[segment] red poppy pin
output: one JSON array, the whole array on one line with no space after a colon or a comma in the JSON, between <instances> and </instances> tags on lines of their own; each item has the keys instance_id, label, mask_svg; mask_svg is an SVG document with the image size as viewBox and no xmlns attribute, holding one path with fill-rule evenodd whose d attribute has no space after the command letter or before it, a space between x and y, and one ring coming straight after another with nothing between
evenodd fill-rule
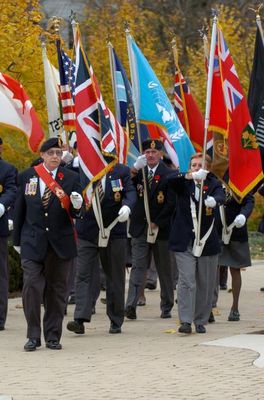
<instances>
[{"instance_id":1,"label":"red poppy pin","mask_svg":"<svg viewBox=\"0 0 264 400\"><path fill-rule=\"evenodd\" d=\"M156 182L157 183L160 179L160 175L154 175L154 179Z\"/></svg>"},{"instance_id":2,"label":"red poppy pin","mask_svg":"<svg viewBox=\"0 0 264 400\"><path fill-rule=\"evenodd\" d=\"M62 172L58 172L58 174L57 175L60 180L62 180L64 178L64 174Z\"/></svg>"},{"instance_id":3,"label":"red poppy pin","mask_svg":"<svg viewBox=\"0 0 264 400\"><path fill-rule=\"evenodd\" d=\"M204 191L208 190L208 186L204 185L203 188Z\"/></svg>"}]
</instances>

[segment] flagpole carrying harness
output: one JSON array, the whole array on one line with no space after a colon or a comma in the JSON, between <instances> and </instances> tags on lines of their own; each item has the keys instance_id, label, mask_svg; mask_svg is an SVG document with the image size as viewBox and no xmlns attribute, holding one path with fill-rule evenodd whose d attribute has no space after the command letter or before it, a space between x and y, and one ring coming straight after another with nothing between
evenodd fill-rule
<instances>
[{"instance_id":1,"label":"flagpole carrying harness","mask_svg":"<svg viewBox=\"0 0 264 400\"><path fill-rule=\"evenodd\" d=\"M235 225L234 221L228 226L227 227L226 220L224 207L222 204L219 208L220 216L223 227L222 230L222 239L225 245L229 244L232 232Z\"/></svg>"},{"instance_id":2,"label":"flagpole carrying harness","mask_svg":"<svg viewBox=\"0 0 264 400\"><path fill-rule=\"evenodd\" d=\"M198 227L197 221L197 217L195 204L191 197L190 198L190 205L192 218L195 236L195 239L193 245L193 251L192 251L194 256L199 257L201 256L206 241L210 235L212 231L214 223L214 218L211 225L208 230L202 238L201 237L198 244L197 241L197 225Z\"/></svg>"}]
</instances>

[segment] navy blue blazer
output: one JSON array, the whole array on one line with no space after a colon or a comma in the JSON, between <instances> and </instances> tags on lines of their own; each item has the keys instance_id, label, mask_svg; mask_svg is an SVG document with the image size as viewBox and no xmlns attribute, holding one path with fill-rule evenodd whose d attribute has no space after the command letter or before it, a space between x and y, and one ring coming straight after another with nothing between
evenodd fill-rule
<instances>
[{"instance_id":1,"label":"navy blue blazer","mask_svg":"<svg viewBox=\"0 0 264 400\"><path fill-rule=\"evenodd\" d=\"M14 223L13 242L15 246L21 246L21 257L39 262L42 262L45 258L48 246L50 244L58 256L62 259L69 259L77 256L77 250L73 227L67 212L62 206L58 198L53 194L51 195L47 209L44 209L40 193L39 180L38 176L34 168L30 168L19 174L18 178L19 188L14 213ZM75 190L81 195L82 193L78 174L63 167L59 166L57 171L56 180L65 192L69 195ZM36 193L32 195L27 194L27 185L32 179L37 181ZM71 204L70 209L71 218L79 218L82 214L83 209L79 210L75 210Z\"/></svg>"},{"instance_id":2,"label":"navy blue blazer","mask_svg":"<svg viewBox=\"0 0 264 400\"><path fill-rule=\"evenodd\" d=\"M0 160L0 203L5 206L5 211L4 215L0 219L0 237L9 236L8 225L8 210L12 207L14 203L16 198L17 186L17 171L15 167L1 159Z\"/></svg>"},{"instance_id":3,"label":"navy blue blazer","mask_svg":"<svg viewBox=\"0 0 264 400\"><path fill-rule=\"evenodd\" d=\"M195 203L197 216L198 218L198 212L199 202L195 198L195 185L194 181L185 179L185 174L176 173L169 177L170 195L177 193L177 206L174 214L172 218L172 223L169 241L169 246L172 251L178 252L182 252L186 251L189 244L193 244L195 237L190 205L190 196ZM214 197L218 206L224 203L225 199L225 195L221 184L213 175L209 173L203 185L203 199L202 208L201 231L200 237L203 237L210 227L215 216L215 208L209 210L204 204L204 200L208 196ZM202 256L216 255L221 252L220 242L217 230L215 224L207 240L203 249Z\"/></svg>"},{"instance_id":4,"label":"navy blue blazer","mask_svg":"<svg viewBox=\"0 0 264 400\"><path fill-rule=\"evenodd\" d=\"M175 207L176 197L168 198L167 191L168 193L168 178L174 171L168 167L161 161L156 169L152 183L151 188L147 188L148 194L151 222L155 223L159 228L157 239L163 240L167 240L169 236L170 224L170 219ZM129 233L130 233L132 237L138 237L143 234L147 226L147 221L145 211L143 193L143 180L142 171L140 170L136 176L132 179L137 191L137 202L131 217ZM146 176L148 175L148 168L145 166Z\"/></svg>"},{"instance_id":5,"label":"navy blue blazer","mask_svg":"<svg viewBox=\"0 0 264 400\"><path fill-rule=\"evenodd\" d=\"M131 180L130 173L130 169L126 166L122 164L116 164L111 172L107 173L106 177L104 195L101 205L104 227L108 227L117 217L120 209L123 205L127 205L130 209L132 211L136 202L136 192ZM91 207L80 220L76 221L76 228L78 233L78 237L84 240L94 241L98 237L99 231L98 225L96 221L92 207ZM111 231L110 238L127 238L127 224L118 222ZM121 180L122 186L122 190L113 190L116 189L114 186L116 180Z\"/></svg>"},{"instance_id":6,"label":"navy blue blazer","mask_svg":"<svg viewBox=\"0 0 264 400\"><path fill-rule=\"evenodd\" d=\"M240 204L233 198L224 205L226 221L227 225L229 225L233 222L237 215L242 214L248 219L252 212L254 207L255 200L253 194L249 193L244 198ZM247 222L243 227L239 228L234 227L231 236L230 241L248 242ZM217 223L218 231L221 238L222 232L222 225L220 215L217 218Z\"/></svg>"}]
</instances>

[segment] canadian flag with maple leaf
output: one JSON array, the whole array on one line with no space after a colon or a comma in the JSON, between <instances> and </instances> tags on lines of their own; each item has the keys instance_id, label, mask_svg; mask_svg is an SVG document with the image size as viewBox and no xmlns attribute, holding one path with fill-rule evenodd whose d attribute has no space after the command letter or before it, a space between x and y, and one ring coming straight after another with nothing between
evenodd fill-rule
<instances>
[{"instance_id":1,"label":"canadian flag with maple leaf","mask_svg":"<svg viewBox=\"0 0 264 400\"><path fill-rule=\"evenodd\" d=\"M44 133L41 126L34 108L26 92L20 82L5 74L0 73L0 123L13 128L17 129L22 132L27 136L30 149L34 152L37 152L40 144L44 137Z\"/></svg>"}]
</instances>

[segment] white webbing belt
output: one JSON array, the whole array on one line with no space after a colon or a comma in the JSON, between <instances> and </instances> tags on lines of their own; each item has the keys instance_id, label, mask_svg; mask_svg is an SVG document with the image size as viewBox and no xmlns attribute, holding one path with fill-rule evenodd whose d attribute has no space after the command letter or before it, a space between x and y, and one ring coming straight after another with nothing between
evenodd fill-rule
<instances>
[{"instance_id":1,"label":"white webbing belt","mask_svg":"<svg viewBox=\"0 0 264 400\"><path fill-rule=\"evenodd\" d=\"M233 229L235 225L234 220L228 227L226 223L226 222L224 206L222 204L219 208L220 216L222 224L222 239L225 245L229 244Z\"/></svg>"},{"instance_id":2,"label":"white webbing belt","mask_svg":"<svg viewBox=\"0 0 264 400\"><path fill-rule=\"evenodd\" d=\"M107 246L110 235L110 232L113 227L118 223L118 217L113 221L112 222L108 227L104 228L104 237L103 235L100 226L100 221L98 209L96 200L95 195L92 199L92 204L95 217L99 228L99 232L98 245L100 247L105 247Z\"/></svg>"},{"instance_id":3,"label":"white webbing belt","mask_svg":"<svg viewBox=\"0 0 264 400\"><path fill-rule=\"evenodd\" d=\"M198 228L196 209L195 204L191 197L190 198L190 205L192 218L195 236L195 239L193 245L193 255L197 257L200 257L201 255L205 244L212 231L214 223L214 218L211 225L208 230L202 238L201 237L199 243L197 243L197 226Z\"/></svg>"}]
</instances>

